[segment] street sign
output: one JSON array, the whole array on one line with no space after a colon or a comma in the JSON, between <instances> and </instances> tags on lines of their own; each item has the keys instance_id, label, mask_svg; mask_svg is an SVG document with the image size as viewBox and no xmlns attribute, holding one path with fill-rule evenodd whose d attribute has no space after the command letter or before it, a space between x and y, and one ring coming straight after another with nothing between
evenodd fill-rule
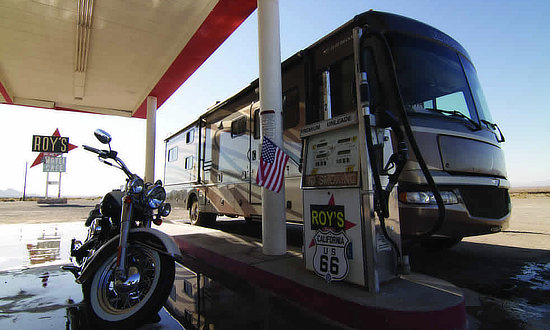
<instances>
[{"instance_id":1,"label":"street sign","mask_svg":"<svg viewBox=\"0 0 550 330\"><path fill-rule=\"evenodd\" d=\"M69 137L53 136L49 136L33 135L32 150L34 152L49 152L62 153L66 153L70 150L69 145Z\"/></svg>"},{"instance_id":2,"label":"street sign","mask_svg":"<svg viewBox=\"0 0 550 330\"><path fill-rule=\"evenodd\" d=\"M61 137L58 129L56 129L54 133L50 136L33 135L32 151L40 152L30 167L36 166L44 162L43 157L48 155L48 153L52 153L57 154L62 153L66 153L78 147L77 146L69 143L69 137Z\"/></svg>"},{"instance_id":3,"label":"street sign","mask_svg":"<svg viewBox=\"0 0 550 330\"><path fill-rule=\"evenodd\" d=\"M43 159L43 172L66 172L66 157L57 157L45 156Z\"/></svg>"}]
</instances>

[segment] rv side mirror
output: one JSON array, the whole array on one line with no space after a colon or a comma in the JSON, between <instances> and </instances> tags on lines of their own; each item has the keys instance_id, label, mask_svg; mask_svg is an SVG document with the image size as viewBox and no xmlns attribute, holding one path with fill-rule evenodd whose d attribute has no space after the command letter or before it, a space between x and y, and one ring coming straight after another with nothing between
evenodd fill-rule
<instances>
[{"instance_id":1,"label":"rv side mirror","mask_svg":"<svg viewBox=\"0 0 550 330\"><path fill-rule=\"evenodd\" d=\"M95 137L103 144L108 144L111 142L111 138L110 134L105 131L101 129L96 129L94 132Z\"/></svg>"}]
</instances>

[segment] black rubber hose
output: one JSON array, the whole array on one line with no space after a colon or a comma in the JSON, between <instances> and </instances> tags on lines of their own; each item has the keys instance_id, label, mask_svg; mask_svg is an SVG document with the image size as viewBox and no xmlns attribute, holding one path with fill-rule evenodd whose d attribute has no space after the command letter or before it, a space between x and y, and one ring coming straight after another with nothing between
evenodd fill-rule
<instances>
[{"instance_id":1,"label":"black rubber hose","mask_svg":"<svg viewBox=\"0 0 550 330\"><path fill-rule=\"evenodd\" d=\"M400 115L404 129L412 149L429 186L433 193L438 206L438 220L434 226L429 230L419 236L422 237L427 237L432 235L442 227L445 217L445 207L440 193L422 155L415 138L405 109L399 84L397 81L397 75L395 63L388 41L382 33L378 32L376 34L380 36L384 43L390 59L392 74L396 84L395 88L398 95Z\"/></svg>"},{"instance_id":2,"label":"black rubber hose","mask_svg":"<svg viewBox=\"0 0 550 330\"><path fill-rule=\"evenodd\" d=\"M370 123L367 122L365 117L365 131L367 147L367 151L369 152L369 159L371 167L373 174L373 178L375 186L375 194L376 202L378 203L377 207L377 211L380 221L380 225L382 232L384 236L390 243L394 249L397 255L399 261L401 257L401 253L399 247L395 241L390 237L387 231L385 223L385 219L388 215L388 200L385 195L382 186L380 178L379 168L377 162L375 158L374 149L374 145L370 128L371 128Z\"/></svg>"}]
</instances>

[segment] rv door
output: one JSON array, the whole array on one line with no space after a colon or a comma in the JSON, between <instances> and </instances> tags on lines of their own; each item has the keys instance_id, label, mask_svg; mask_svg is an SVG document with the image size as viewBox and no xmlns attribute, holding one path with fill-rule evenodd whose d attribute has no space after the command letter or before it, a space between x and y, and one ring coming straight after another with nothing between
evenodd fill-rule
<instances>
[{"instance_id":1,"label":"rv door","mask_svg":"<svg viewBox=\"0 0 550 330\"><path fill-rule=\"evenodd\" d=\"M251 126L249 160L250 158L250 178L249 201L251 205L254 209L256 214L261 214L261 188L256 183L257 171L259 167L261 150L260 139L261 136L260 131L260 115L259 102L251 107L251 120L250 124Z\"/></svg>"}]
</instances>

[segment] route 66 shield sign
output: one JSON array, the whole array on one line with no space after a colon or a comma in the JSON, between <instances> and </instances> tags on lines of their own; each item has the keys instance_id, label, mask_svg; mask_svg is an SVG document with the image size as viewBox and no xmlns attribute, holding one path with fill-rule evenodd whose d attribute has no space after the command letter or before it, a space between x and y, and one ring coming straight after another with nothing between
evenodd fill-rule
<instances>
[{"instance_id":1,"label":"route 66 shield sign","mask_svg":"<svg viewBox=\"0 0 550 330\"><path fill-rule=\"evenodd\" d=\"M328 282L335 281L342 281L347 277L349 269L349 264L346 253L346 248L350 241L344 231L335 232L331 230L326 231L318 229L313 238L316 246L313 258L313 265L314 271Z\"/></svg>"}]
</instances>

